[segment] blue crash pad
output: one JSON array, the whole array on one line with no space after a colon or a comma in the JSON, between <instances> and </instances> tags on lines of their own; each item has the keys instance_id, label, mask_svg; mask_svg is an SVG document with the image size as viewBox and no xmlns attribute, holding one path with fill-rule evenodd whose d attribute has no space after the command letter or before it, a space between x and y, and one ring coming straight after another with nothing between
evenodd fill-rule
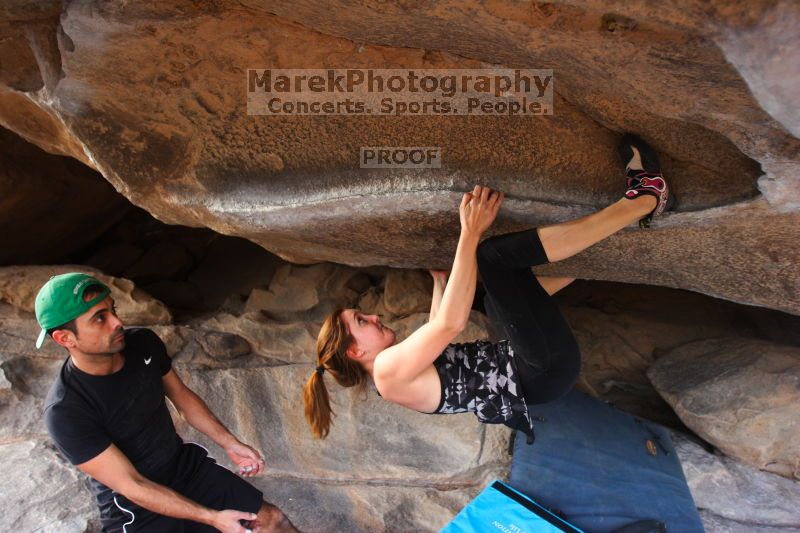
<instances>
[{"instance_id":1,"label":"blue crash pad","mask_svg":"<svg viewBox=\"0 0 800 533\"><path fill-rule=\"evenodd\" d=\"M509 485L549 508L560 510L568 521L588 533L606 533L641 520L654 519L665 523L669 532L694 533L704 530L668 432L662 426L631 415L580 392L573 390L560 400L531 407L531 415L544 417L544 421L536 422L535 442L528 446L524 434L517 432Z\"/></svg>"}]
</instances>

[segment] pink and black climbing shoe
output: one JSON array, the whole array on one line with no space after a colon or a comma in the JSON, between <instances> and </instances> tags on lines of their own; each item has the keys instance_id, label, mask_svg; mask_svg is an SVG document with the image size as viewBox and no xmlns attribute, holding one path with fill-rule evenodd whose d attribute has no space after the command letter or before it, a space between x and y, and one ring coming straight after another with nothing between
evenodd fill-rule
<instances>
[{"instance_id":1,"label":"pink and black climbing shoe","mask_svg":"<svg viewBox=\"0 0 800 533\"><path fill-rule=\"evenodd\" d=\"M625 198L634 199L644 194L651 195L657 198L657 206L652 212L638 222L641 228L649 227L652 218L672 209L675 202L675 198L662 174L658 156L651 146L634 134L625 134L619 145L619 153L626 170L627 183L626 187ZM641 165L637 164L634 146L640 155Z\"/></svg>"}]
</instances>

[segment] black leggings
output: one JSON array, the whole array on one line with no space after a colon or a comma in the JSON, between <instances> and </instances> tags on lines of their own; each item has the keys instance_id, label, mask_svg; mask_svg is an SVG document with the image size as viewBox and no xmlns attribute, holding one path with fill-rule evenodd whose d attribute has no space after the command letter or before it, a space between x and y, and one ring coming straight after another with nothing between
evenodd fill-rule
<instances>
[{"instance_id":1,"label":"black leggings","mask_svg":"<svg viewBox=\"0 0 800 533\"><path fill-rule=\"evenodd\" d=\"M477 255L478 268L487 293L485 300L487 313L495 330L510 342L515 354L516 367L525 399L528 404L544 403L558 399L570 390L578 378L581 361L578 345L570 328L555 303L538 281L531 270L532 266L549 263L536 229L492 237L479 244Z\"/></svg>"}]
</instances>

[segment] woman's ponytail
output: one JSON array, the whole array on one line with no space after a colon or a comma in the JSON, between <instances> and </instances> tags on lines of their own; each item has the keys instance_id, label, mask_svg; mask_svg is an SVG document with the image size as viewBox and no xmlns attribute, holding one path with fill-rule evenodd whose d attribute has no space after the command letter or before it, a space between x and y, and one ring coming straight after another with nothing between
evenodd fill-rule
<instances>
[{"instance_id":1,"label":"woman's ponytail","mask_svg":"<svg viewBox=\"0 0 800 533\"><path fill-rule=\"evenodd\" d=\"M320 438L327 437L335 412L331 409L329 394L322 376L327 371L342 387L366 386L368 374L358 363L347 356L345 351L355 342L341 316L344 309L337 309L328 316L323 323L317 341L317 368L305 384L304 391L305 416L315 437Z\"/></svg>"},{"instance_id":2,"label":"woman's ponytail","mask_svg":"<svg viewBox=\"0 0 800 533\"><path fill-rule=\"evenodd\" d=\"M305 417L311 427L313 435L317 438L324 439L328 435L332 417L335 413L331 410L329 395L323 379L322 372L314 371L304 387Z\"/></svg>"}]
</instances>

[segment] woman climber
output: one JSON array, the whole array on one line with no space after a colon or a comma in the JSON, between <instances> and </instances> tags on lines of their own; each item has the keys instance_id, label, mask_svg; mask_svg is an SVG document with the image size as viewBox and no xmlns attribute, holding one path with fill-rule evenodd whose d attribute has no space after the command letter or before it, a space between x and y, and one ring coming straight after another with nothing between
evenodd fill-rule
<instances>
[{"instance_id":1,"label":"woman climber","mask_svg":"<svg viewBox=\"0 0 800 533\"><path fill-rule=\"evenodd\" d=\"M672 207L674 199L661 172L657 156L650 146L634 135L624 135L619 150L626 169L627 189L623 198L596 213L572 221L494 237L480 243L481 235L492 225L505 196L480 185L464 195L459 209L461 232L449 280L444 272L433 272L434 287L429 321L396 345L394 332L383 325L378 315L367 315L356 309L337 309L325 319L317 340L317 368L304 387L305 415L316 438L327 437L333 416L323 375L327 372L343 387L364 386L370 377L383 399L427 414L473 411L481 422L506 424L533 437L533 428L528 406L558 399L572 388L580 372L580 352L573 333L550 296L570 283L572 278L536 277L531 270L533 266L559 261L574 255L640 219L640 226ZM497 343L481 340L468 343L450 344L467 324L474 297L478 271L485 287L487 313L503 340Z\"/></svg>"}]
</instances>

